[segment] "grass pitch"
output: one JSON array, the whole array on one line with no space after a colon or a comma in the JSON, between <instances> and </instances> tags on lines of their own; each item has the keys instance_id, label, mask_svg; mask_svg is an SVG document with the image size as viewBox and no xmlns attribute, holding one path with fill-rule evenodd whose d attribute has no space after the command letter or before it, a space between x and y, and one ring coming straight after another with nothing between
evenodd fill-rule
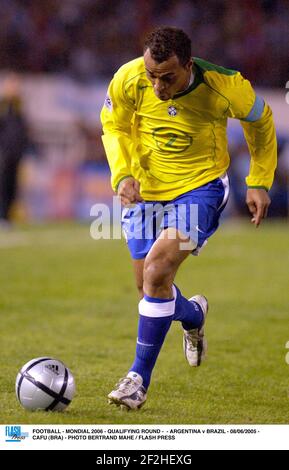
<instances>
[{"instance_id":1,"label":"grass pitch","mask_svg":"<svg viewBox=\"0 0 289 470\"><path fill-rule=\"evenodd\" d=\"M288 303L289 225L265 222L257 231L248 221L241 224L223 224L211 239L199 258L191 257L184 263L177 277L177 283L186 297L201 292L209 298L210 308L206 330L209 346L208 360L196 370L190 368L183 357L181 328L179 322L172 325L154 371L146 405L141 411L127 413L106 404L106 396L118 379L126 373L133 360L137 327L137 297L129 254L124 241L95 241L90 238L89 227L70 224L22 228L0 234L0 298L1 326L0 423L23 424L207 424L246 423L251 424L288 423L289 366L285 361L286 352L285 345L289 339ZM31 358L47 355L60 359L72 370L76 381L77 393L71 404L64 413L25 411L17 402L14 389L16 374L20 367Z\"/></svg>"}]
</instances>

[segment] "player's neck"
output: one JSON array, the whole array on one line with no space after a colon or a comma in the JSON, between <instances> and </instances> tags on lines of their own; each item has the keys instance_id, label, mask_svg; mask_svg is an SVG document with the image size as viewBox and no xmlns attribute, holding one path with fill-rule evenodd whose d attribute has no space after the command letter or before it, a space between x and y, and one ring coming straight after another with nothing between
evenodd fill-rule
<instances>
[{"instance_id":1,"label":"player's neck","mask_svg":"<svg viewBox=\"0 0 289 470\"><path fill-rule=\"evenodd\" d=\"M195 75L192 69L191 72L189 83L186 89L187 90L192 85L194 81Z\"/></svg>"},{"instance_id":2,"label":"player's neck","mask_svg":"<svg viewBox=\"0 0 289 470\"><path fill-rule=\"evenodd\" d=\"M181 93L184 93L185 92L190 88L194 81L195 75L192 69L191 72L189 80L185 88L181 90L177 93L176 92L176 96Z\"/></svg>"}]
</instances>

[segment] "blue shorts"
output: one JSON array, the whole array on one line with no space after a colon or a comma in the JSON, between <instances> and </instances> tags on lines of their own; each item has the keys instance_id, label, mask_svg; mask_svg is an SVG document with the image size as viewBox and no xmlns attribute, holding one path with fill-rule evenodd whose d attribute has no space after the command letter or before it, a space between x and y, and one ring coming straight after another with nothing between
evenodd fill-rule
<instances>
[{"instance_id":1,"label":"blue shorts","mask_svg":"<svg viewBox=\"0 0 289 470\"><path fill-rule=\"evenodd\" d=\"M229 192L229 182L226 174L202 186L187 192L170 201L147 201L138 203L131 207L124 208L122 212L122 227L131 255L133 259L140 259L145 258L152 246L163 230L169 227L177 228L181 232L193 243L192 254L198 255L201 248L206 244L207 240L218 228L220 216L227 203Z\"/></svg>"}]
</instances>

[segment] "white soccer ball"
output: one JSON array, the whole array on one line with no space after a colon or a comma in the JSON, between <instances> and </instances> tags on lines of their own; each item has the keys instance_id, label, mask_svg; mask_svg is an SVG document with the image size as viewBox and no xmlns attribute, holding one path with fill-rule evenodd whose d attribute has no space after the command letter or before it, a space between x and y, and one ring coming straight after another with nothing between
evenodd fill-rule
<instances>
[{"instance_id":1,"label":"white soccer ball","mask_svg":"<svg viewBox=\"0 0 289 470\"><path fill-rule=\"evenodd\" d=\"M70 404L75 392L75 383L74 378L70 371L61 361L47 357L40 357L31 360L22 367L17 376L15 385L17 398L23 407L30 410L62 411Z\"/></svg>"}]
</instances>

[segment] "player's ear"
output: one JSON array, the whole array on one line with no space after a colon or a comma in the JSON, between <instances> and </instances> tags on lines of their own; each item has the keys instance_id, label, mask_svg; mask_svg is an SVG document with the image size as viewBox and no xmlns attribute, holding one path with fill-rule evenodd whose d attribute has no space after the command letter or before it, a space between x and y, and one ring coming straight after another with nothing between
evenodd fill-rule
<instances>
[{"instance_id":1,"label":"player's ear","mask_svg":"<svg viewBox=\"0 0 289 470\"><path fill-rule=\"evenodd\" d=\"M186 63L188 64L185 64L184 68L188 71L192 69L193 64L193 60L192 58Z\"/></svg>"}]
</instances>

